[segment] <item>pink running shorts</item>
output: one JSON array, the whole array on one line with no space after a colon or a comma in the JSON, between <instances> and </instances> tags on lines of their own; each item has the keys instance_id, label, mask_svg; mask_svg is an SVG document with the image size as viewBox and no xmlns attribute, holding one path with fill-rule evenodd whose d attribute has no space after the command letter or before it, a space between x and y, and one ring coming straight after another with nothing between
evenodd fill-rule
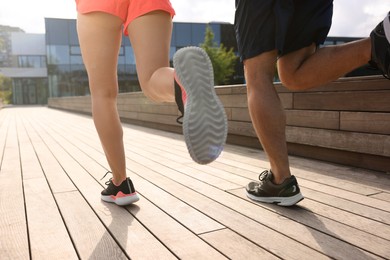
<instances>
[{"instance_id":1,"label":"pink running shorts","mask_svg":"<svg viewBox=\"0 0 390 260\"><path fill-rule=\"evenodd\" d=\"M124 26L125 30L124 31L125 35L128 35L127 28L132 21L138 17L148 13L154 11L160 10L168 12L172 17L176 14L169 0L76 0L77 11L82 14L93 12L102 12L114 15L122 19Z\"/></svg>"}]
</instances>

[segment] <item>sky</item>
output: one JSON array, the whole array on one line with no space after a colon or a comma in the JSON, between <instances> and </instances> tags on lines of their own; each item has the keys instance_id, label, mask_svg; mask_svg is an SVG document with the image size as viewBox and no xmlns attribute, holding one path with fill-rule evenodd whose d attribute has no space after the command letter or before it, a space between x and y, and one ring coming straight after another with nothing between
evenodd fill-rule
<instances>
[{"instance_id":1,"label":"sky","mask_svg":"<svg viewBox=\"0 0 390 260\"><path fill-rule=\"evenodd\" d=\"M7 25L21 28L27 33L45 33L44 18L76 18L75 0L12 0L10 1L2 0L0 4L0 25ZM367 37L372 29L385 17L386 13L390 11L390 0L334 0L334 14L332 27L328 36ZM177 13L173 21L180 22L208 22L213 21L234 23L234 18L235 0L170 0Z\"/></svg>"}]
</instances>

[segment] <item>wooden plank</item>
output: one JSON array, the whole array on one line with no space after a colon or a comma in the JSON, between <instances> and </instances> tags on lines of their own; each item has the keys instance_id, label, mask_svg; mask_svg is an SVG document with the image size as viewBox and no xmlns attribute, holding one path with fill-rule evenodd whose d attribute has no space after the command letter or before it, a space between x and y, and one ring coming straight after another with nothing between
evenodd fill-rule
<instances>
[{"instance_id":1,"label":"wooden plank","mask_svg":"<svg viewBox=\"0 0 390 260\"><path fill-rule=\"evenodd\" d=\"M352 201L342 197L339 197L338 194L327 194L320 191L315 190L309 187L301 186L302 192L305 197L309 199L337 209L341 209L345 212L348 212L354 214L353 218L357 216L357 218L363 217L369 221L373 221L377 222L380 227L383 224L390 225L390 213L387 211L370 207L370 205L366 205L362 204L358 201ZM388 227L386 227L379 232L384 232L388 234L383 236L387 237L390 231ZM349 221L349 219L340 218L339 222ZM359 221L355 227L359 228ZM371 225L367 225L369 230ZM320 213L323 215L328 213ZM370 196L370 198L376 198L371 196ZM364 221L360 222L364 224ZM377 224L373 224L374 227ZM374 231L372 228L371 232Z\"/></svg>"},{"instance_id":2,"label":"wooden plank","mask_svg":"<svg viewBox=\"0 0 390 260\"><path fill-rule=\"evenodd\" d=\"M3 123L5 128L7 129L6 136L7 137L1 162L0 181L1 186L0 191L0 246L1 258L6 259L30 259L28 236L27 233L26 219L24 203L23 186L21 174L20 161L14 110L11 111L7 109L7 113L10 115L7 120Z\"/></svg>"},{"instance_id":3,"label":"wooden plank","mask_svg":"<svg viewBox=\"0 0 390 260\"><path fill-rule=\"evenodd\" d=\"M390 212L390 203L385 201L378 200L373 198L338 188L328 186L303 179L300 179L299 182L301 186L305 187L309 187L314 190L320 191L322 193L330 195L334 195L338 197L350 200L367 206L388 212Z\"/></svg>"},{"instance_id":4,"label":"wooden plank","mask_svg":"<svg viewBox=\"0 0 390 260\"><path fill-rule=\"evenodd\" d=\"M359 132L385 134L390 135L390 113L378 113L356 112L341 112L340 117L340 130Z\"/></svg>"},{"instance_id":5,"label":"wooden plank","mask_svg":"<svg viewBox=\"0 0 390 260\"><path fill-rule=\"evenodd\" d=\"M249 241L236 233L228 229L224 229L213 232L206 233L201 235L202 238L222 252L230 259L279 259L279 258L258 246Z\"/></svg>"},{"instance_id":6,"label":"wooden plank","mask_svg":"<svg viewBox=\"0 0 390 260\"><path fill-rule=\"evenodd\" d=\"M31 141L34 145L34 149L36 154L38 158L40 158L39 162L41 167L45 174L46 179L50 184L50 188L53 193L57 193L73 191L77 190L69 178L61 165L55 157L47 146L44 139L42 139L38 132L43 133L43 129L38 127L37 126L38 122L34 121L38 118L24 118L24 122L28 130L28 134Z\"/></svg>"},{"instance_id":7,"label":"wooden plank","mask_svg":"<svg viewBox=\"0 0 390 260\"><path fill-rule=\"evenodd\" d=\"M228 130L229 134L234 134L252 137L256 137L257 136L254 128L251 122L250 122L231 121L230 121L228 125Z\"/></svg>"},{"instance_id":8,"label":"wooden plank","mask_svg":"<svg viewBox=\"0 0 390 260\"><path fill-rule=\"evenodd\" d=\"M365 133L346 132L340 131L308 128L287 126L286 129L286 133L287 141L293 143L330 148L376 155L390 157L390 135L371 134Z\"/></svg>"},{"instance_id":9,"label":"wooden plank","mask_svg":"<svg viewBox=\"0 0 390 260\"><path fill-rule=\"evenodd\" d=\"M387 79L382 76L365 76L361 77L343 77L337 80L321 86L303 91L299 92L329 92L346 91L350 91L383 90L389 90L390 86ZM275 86L278 92L291 92L286 88L280 83L274 83Z\"/></svg>"},{"instance_id":10,"label":"wooden plank","mask_svg":"<svg viewBox=\"0 0 390 260\"><path fill-rule=\"evenodd\" d=\"M232 121L238 121L251 122L250 114L249 113L248 108L232 108L231 110L232 115L230 119ZM230 125L230 122L229 123Z\"/></svg>"},{"instance_id":11,"label":"wooden plank","mask_svg":"<svg viewBox=\"0 0 390 260\"><path fill-rule=\"evenodd\" d=\"M278 93L279 98L284 109L292 109L294 105L294 94L292 93Z\"/></svg>"},{"instance_id":12,"label":"wooden plank","mask_svg":"<svg viewBox=\"0 0 390 260\"><path fill-rule=\"evenodd\" d=\"M26 200L26 204L27 218L31 251L31 255L33 259L78 259L77 253L73 245L55 202L45 178L35 178L24 180L24 189Z\"/></svg>"},{"instance_id":13,"label":"wooden plank","mask_svg":"<svg viewBox=\"0 0 390 260\"><path fill-rule=\"evenodd\" d=\"M237 94L235 95L223 95L219 97L224 107L239 107L243 108L247 107L247 95L245 94Z\"/></svg>"},{"instance_id":14,"label":"wooden plank","mask_svg":"<svg viewBox=\"0 0 390 260\"><path fill-rule=\"evenodd\" d=\"M359 92L355 91L356 92L348 92L304 93L294 93L294 103L293 108L296 109L323 110L332 110L355 111L375 111L390 112L390 104L388 101L390 98L390 91L363 91Z\"/></svg>"},{"instance_id":15,"label":"wooden plank","mask_svg":"<svg viewBox=\"0 0 390 260\"><path fill-rule=\"evenodd\" d=\"M127 256L123 252L111 235L105 228L79 192L73 191L75 192L56 193L55 196L63 217L76 248L80 258L83 259L127 259Z\"/></svg>"},{"instance_id":16,"label":"wooden plank","mask_svg":"<svg viewBox=\"0 0 390 260\"><path fill-rule=\"evenodd\" d=\"M3 158L3 155L5 146L7 139L7 133L9 125L9 116L7 116L7 114L4 109L0 109L0 158L1 158ZM2 160L0 159L0 168L1 170L1 166Z\"/></svg>"},{"instance_id":17,"label":"wooden plank","mask_svg":"<svg viewBox=\"0 0 390 260\"><path fill-rule=\"evenodd\" d=\"M41 167L39 162L36 156L34 149L26 132L26 130L21 120L22 120L20 116L15 117L17 124L18 138L22 168L23 176L23 180L31 179L36 178L41 178L43 175Z\"/></svg>"},{"instance_id":18,"label":"wooden plank","mask_svg":"<svg viewBox=\"0 0 390 260\"><path fill-rule=\"evenodd\" d=\"M301 110L286 110L286 121L287 125L292 126L299 126L315 128L330 129L340 129L340 116L339 112L331 111L323 111Z\"/></svg>"},{"instance_id":19,"label":"wooden plank","mask_svg":"<svg viewBox=\"0 0 390 260\"><path fill-rule=\"evenodd\" d=\"M121 111L128 111L142 113L158 114L167 115L177 115L178 113L178 109L176 104L174 103L158 103L153 105L147 104L130 104L118 105L118 110Z\"/></svg>"},{"instance_id":20,"label":"wooden plank","mask_svg":"<svg viewBox=\"0 0 390 260\"><path fill-rule=\"evenodd\" d=\"M381 200L387 201L390 202L390 193L384 192L379 192L381 193L374 194L369 197L371 197Z\"/></svg>"}]
</instances>

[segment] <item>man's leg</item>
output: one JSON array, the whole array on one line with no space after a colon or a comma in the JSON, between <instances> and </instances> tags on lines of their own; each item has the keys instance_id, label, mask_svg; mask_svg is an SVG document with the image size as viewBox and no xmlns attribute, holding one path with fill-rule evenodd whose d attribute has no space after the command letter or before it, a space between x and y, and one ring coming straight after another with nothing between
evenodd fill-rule
<instances>
[{"instance_id":1,"label":"man's leg","mask_svg":"<svg viewBox=\"0 0 390 260\"><path fill-rule=\"evenodd\" d=\"M82 14L78 14L77 26L78 34L84 63L87 69L92 100L92 111L94 122L110 167L113 174L113 183L119 185L126 177L125 157L122 136L123 136L122 127L120 122L116 104L116 99L118 90L117 75L117 60L121 39L121 27L122 21L116 17L105 13L95 12L96 13Z\"/></svg>"},{"instance_id":2,"label":"man's leg","mask_svg":"<svg viewBox=\"0 0 390 260\"><path fill-rule=\"evenodd\" d=\"M278 63L278 70L281 81L288 88L294 90L303 90L322 85L337 79L356 68L368 63L371 58L371 42L369 38L360 40L345 44L323 47L316 50L316 46L314 44L310 46L285 55L279 58Z\"/></svg>"},{"instance_id":3,"label":"man's leg","mask_svg":"<svg viewBox=\"0 0 390 260\"><path fill-rule=\"evenodd\" d=\"M271 166L271 170L275 176L274 183L281 183L290 176L289 164L287 150L285 130L286 122L285 114L278 95L273 85L273 79L275 71L275 64L277 56L277 51L270 51L244 61L245 75L247 86L248 105L250 114L254 128L269 159Z\"/></svg>"},{"instance_id":4,"label":"man's leg","mask_svg":"<svg viewBox=\"0 0 390 260\"><path fill-rule=\"evenodd\" d=\"M252 181L246 187L247 196L253 200L262 202L275 203L281 206L291 206L303 199L300 189L295 177L290 173L285 131L286 121L285 113L278 95L273 84L273 78L275 70L275 64L277 55L276 51L266 52L244 61L245 73L247 84L248 105L253 125L265 151L269 159L271 167L271 171L263 171L259 176L259 181Z\"/></svg>"}]
</instances>

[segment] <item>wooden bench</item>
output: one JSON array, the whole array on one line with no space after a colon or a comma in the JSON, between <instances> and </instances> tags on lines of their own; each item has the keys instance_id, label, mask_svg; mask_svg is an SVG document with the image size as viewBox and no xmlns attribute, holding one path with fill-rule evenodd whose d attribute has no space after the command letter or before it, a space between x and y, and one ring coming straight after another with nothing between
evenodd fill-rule
<instances>
[{"instance_id":1,"label":"wooden bench","mask_svg":"<svg viewBox=\"0 0 390 260\"><path fill-rule=\"evenodd\" d=\"M289 91L279 83L274 83L287 114L287 125L286 129L289 153L295 155L385 172L390 172L390 81L378 76L344 78L323 86L307 91ZM118 98L118 107L120 116L124 122L180 133L182 127L176 124L176 119L179 114L175 104L161 103L156 103L148 99L141 92L120 94ZM254 148L261 148L250 119L248 111L245 85L216 87L217 93L224 105L229 121L229 131L228 142ZM91 114L91 104L90 97L66 97L49 99L49 107Z\"/></svg>"}]
</instances>

